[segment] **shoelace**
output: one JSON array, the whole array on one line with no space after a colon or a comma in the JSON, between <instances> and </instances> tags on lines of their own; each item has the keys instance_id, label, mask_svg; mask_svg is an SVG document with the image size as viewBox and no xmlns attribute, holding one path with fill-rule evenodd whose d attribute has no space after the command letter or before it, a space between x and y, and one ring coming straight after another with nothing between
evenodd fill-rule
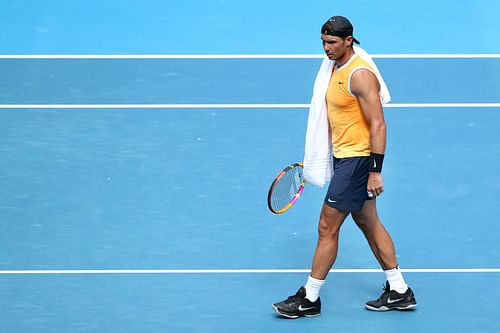
<instances>
[{"instance_id":1,"label":"shoelace","mask_svg":"<svg viewBox=\"0 0 500 333\"><path fill-rule=\"evenodd\" d=\"M303 297L299 296L299 292L295 293L297 294L288 297L287 300L288 301L295 301L295 300Z\"/></svg>"},{"instance_id":2,"label":"shoelace","mask_svg":"<svg viewBox=\"0 0 500 333\"><path fill-rule=\"evenodd\" d=\"M377 300L377 301L381 301L383 297L383 296L385 293L390 291L390 288L386 285L384 284L382 289L384 292Z\"/></svg>"}]
</instances>

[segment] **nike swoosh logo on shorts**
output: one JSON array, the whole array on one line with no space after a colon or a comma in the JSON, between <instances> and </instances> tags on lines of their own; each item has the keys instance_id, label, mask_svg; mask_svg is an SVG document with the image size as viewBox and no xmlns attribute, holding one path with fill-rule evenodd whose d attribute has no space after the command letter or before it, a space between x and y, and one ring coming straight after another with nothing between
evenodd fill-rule
<instances>
[{"instance_id":1,"label":"nike swoosh logo on shorts","mask_svg":"<svg viewBox=\"0 0 500 333\"><path fill-rule=\"evenodd\" d=\"M332 200L329 198L326 200L331 203L337 203L337 201L333 200Z\"/></svg>"}]
</instances>

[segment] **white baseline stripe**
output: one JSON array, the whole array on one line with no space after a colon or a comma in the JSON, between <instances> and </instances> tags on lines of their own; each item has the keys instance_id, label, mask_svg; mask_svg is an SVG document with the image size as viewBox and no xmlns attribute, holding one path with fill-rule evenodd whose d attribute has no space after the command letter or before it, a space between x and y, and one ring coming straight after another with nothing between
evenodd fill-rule
<instances>
[{"instance_id":1,"label":"white baseline stripe","mask_svg":"<svg viewBox=\"0 0 500 333\"><path fill-rule=\"evenodd\" d=\"M89 274L271 274L276 273L280 274L299 273L309 273L310 269L129 269L123 270L99 269L95 270L87 269L82 270L0 270L0 275L43 275L66 274L80 275ZM459 268L443 269L445 268L431 269L402 269L402 272L411 273L500 273L500 268ZM330 273L381 273L382 269L331 269Z\"/></svg>"},{"instance_id":2,"label":"white baseline stripe","mask_svg":"<svg viewBox=\"0 0 500 333\"><path fill-rule=\"evenodd\" d=\"M391 103L384 105L384 108L495 108L500 107L500 103Z\"/></svg>"},{"instance_id":3,"label":"white baseline stripe","mask_svg":"<svg viewBox=\"0 0 500 333\"><path fill-rule=\"evenodd\" d=\"M105 109L150 108L160 109L179 108L255 108L308 108L310 104L0 104L0 109L13 108L30 109L28 108L39 109Z\"/></svg>"},{"instance_id":4,"label":"white baseline stripe","mask_svg":"<svg viewBox=\"0 0 500 333\"><path fill-rule=\"evenodd\" d=\"M296 108L309 108L310 104L0 104L0 109L192 109L196 108L207 109L222 109L231 108L236 109L249 108L262 109L273 108L291 109ZM386 108L496 108L500 107L500 103L392 103L384 106Z\"/></svg>"},{"instance_id":5,"label":"white baseline stripe","mask_svg":"<svg viewBox=\"0 0 500 333\"><path fill-rule=\"evenodd\" d=\"M323 58L325 54L204 54L115 54L35 54L31 55L27 54L21 54L5 55L0 55L0 59L306 59ZM446 59L453 58L473 59L482 58L500 58L500 54L372 54L372 58L395 58L393 59L404 58L424 59L433 58L442 58Z\"/></svg>"}]
</instances>

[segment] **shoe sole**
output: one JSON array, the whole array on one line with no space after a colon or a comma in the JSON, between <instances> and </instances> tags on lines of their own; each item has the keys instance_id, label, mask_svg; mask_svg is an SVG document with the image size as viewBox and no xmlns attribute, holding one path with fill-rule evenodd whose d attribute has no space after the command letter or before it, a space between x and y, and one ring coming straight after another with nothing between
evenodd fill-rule
<instances>
[{"instance_id":1,"label":"shoe sole","mask_svg":"<svg viewBox=\"0 0 500 333\"><path fill-rule=\"evenodd\" d=\"M384 311L399 310L403 311L407 310L411 310L415 309L417 305L415 304L410 304L405 306L401 306L389 307L383 306L379 308L376 308L369 305L365 304L365 308L368 310L373 311L380 311L380 312Z\"/></svg>"},{"instance_id":2,"label":"shoe sole","mask_svg":"<svg viewBox=\"0 0 500 333\"><path fill-rule=\"evenodd\" d=\"M320 316L320 313L316 314L309 314L293 315L287 314L280 312L278 308L273 305L272 304L273 309L279 316L284 317L290 319L296 319L300 317L315 317Z\"/></svg>"}]
</instances>

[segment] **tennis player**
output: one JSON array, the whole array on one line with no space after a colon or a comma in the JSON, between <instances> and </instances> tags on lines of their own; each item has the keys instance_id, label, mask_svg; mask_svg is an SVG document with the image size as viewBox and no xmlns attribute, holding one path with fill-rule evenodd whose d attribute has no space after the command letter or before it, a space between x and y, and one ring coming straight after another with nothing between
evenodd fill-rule
<instances>
[{"instance_id":1,"label":"tennis player","mask_svg":"<svg viewBox=\"0 0 500 333\"><path fill-rule=\"evenodd\" d=\"M340 228L349 213L364 234L374 255L383 269L386 277L384 293L376 300L368 301L365 305L366 309L375 311L404 310L416 308L416 301L413 291L408 287L399 268L392 239L378 217L375 198L384 192L383 178L381 174L386 146L386 125L379 93L380 84L370 64L354 53L353 43L360 44L353 36L353 26L347 18L340 16L333 16L321 27L321 37L325 53L330 60L335 61L326 96L328 119L332 135L334 173L321 210L318 230L319 236L312 264L312 269L305 286L301 287L296 294L283 301L273 304L273 308L279 316L291 318L319 316L321 311L320 289L336 259L337 255Z\"/></svg>"}]
</instances>

